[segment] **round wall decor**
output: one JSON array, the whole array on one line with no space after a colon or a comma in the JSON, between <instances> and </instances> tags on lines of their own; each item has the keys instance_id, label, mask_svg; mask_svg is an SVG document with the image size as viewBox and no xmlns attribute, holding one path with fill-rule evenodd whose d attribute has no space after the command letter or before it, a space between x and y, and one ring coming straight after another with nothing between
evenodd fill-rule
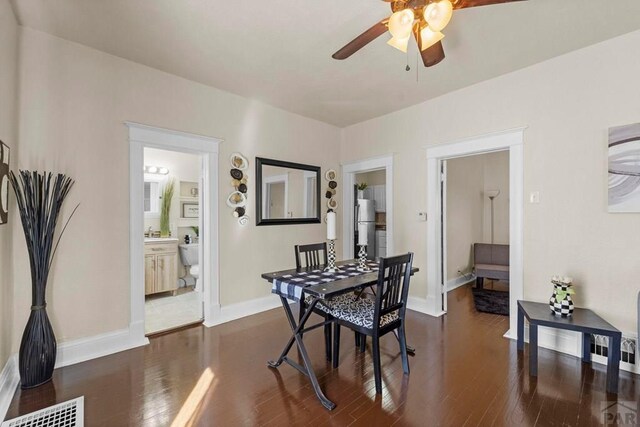
<instances>
[{"instance_id":1,"label":"round wall decor","mask_svg":"<svg viewBox=\"0 0 640 427\"><path fill-rule=\"evenodd\" d=\"M239 170L244 170L248 168L248 160L238 152L231 153L230 160L232 168L241 169Z\"/></svg>"},{"instance_id":2,"label":"round wall decor","mask_svg":"<svg viewBox=\"0 0 640 427\"><path fill-rule=\"evenodd\" d=\"M243 173L240 169L235 169L235 168L230 170L230 175L236 180L240 180L242 179L244 174Z\"/></svg>"}]
</instances>

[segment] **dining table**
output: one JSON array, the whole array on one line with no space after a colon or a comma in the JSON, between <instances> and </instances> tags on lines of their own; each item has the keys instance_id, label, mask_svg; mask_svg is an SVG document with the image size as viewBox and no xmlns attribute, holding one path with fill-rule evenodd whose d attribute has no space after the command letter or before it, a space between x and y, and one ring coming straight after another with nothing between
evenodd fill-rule
<instances>
[{"instance_id":1,"label":"dining table","mask_svg":"<svg viewBox=\"0 0 640 427\"><path fill-rule=\"evenodd\" d=\"M284 362L291 366L309 378L314 391L321 404L329 410L333 410L337 405L326 397L320 386L303 339L304 335L310 331L328 324L333 323L332 319L322 318L321 322L307 326L310 317L317 305L323 301L329 301L335 297L349 293L353 293L355 298L360 298L363 290L376 284L378 277L378 263L371 261L366 262L370 271L358 271L358 260L344 260L336 263L339 271L326 271L326 265L321 265L264 273L260 276L270 283L273 293L279 296L291 331L291 335L278 358L267 362L267 366L274 369L280 366ZM297 321L290 305L290 301L299 302L304 301L304 311ZM303 362L302 365L288 357L288 353L295 343ZM415 355L415 348L407 346L407 353ZM411 276L420 270L414 266L411 271Z\"/></svg>"}]
</instances>

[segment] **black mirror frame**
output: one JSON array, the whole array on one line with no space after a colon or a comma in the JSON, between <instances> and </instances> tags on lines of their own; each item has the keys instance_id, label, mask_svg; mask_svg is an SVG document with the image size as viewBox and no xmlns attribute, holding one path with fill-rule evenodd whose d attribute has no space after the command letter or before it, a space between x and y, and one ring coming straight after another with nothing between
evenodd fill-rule
<instances>
[{"instance_id":1,"label":"black mirror frame","mask_svg":"<svg viewBox=\"0 0 640 427\"><path fill-rule=\"evenodd\" d=\"M321 222L320 215L321 209L320 205L322 200L320 192L321 188L321 167L315 166L266 158L256 157L255 167L256 175L256 193L255 214L257 226L274 225L301 224L313 224ZM317 177L316 182L316 195L317 199L316 218L290 218L264 219L262 215L262 165L269 166L273 166L315 172Z\"/></svg>"}]
</instances>

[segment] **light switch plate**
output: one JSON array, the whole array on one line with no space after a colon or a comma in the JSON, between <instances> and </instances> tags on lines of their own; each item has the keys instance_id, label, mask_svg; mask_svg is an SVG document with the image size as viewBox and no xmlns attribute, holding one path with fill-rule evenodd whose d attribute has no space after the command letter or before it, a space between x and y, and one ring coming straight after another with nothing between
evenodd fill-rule
<instances>
[{"instance_id":1,"label":"light switch plate","mask_svg":"<svg viewBox=\"0 0 640 427\"><path fill-rule=\"evenodd\" d=\"M420 220L423 221L427 221L427 213L425 212L419 212L418 215Z\"/></svg>"}]
</instances>

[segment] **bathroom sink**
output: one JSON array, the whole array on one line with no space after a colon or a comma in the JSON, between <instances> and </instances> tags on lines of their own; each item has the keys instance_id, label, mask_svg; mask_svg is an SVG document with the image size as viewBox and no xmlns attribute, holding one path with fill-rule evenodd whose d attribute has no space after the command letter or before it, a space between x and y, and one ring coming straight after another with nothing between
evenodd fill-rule
<instances>
[{"instance_id":1,"label":"bathroom sink","mask_svg":"<svg viewBox=\"0 0 640 427\"><path fill-rule=\"evenodd\" d=\"M149 238L145 237L144 241L149 243L158 242L174 242L180 240L177 238Z\"/></svg>"}]
</instances>

